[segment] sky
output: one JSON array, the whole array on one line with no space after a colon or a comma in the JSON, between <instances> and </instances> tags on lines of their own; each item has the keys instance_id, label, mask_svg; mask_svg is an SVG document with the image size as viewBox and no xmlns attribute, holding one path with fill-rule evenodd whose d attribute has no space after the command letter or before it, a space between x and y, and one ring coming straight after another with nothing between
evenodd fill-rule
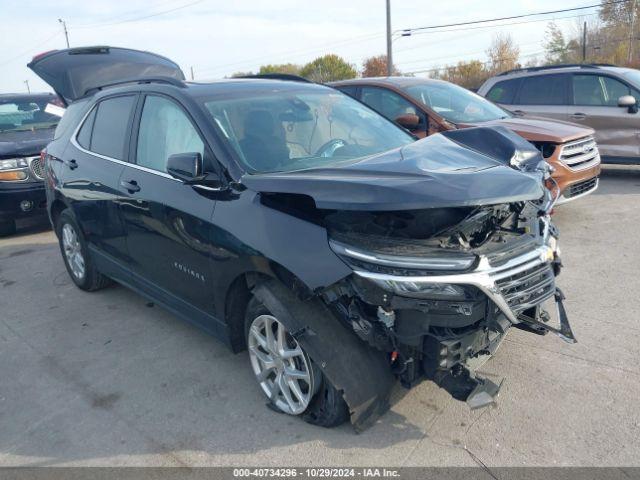
<instances>
[{"instance_id":1,"label":"sky","mask_svg":"<svg viewBox=\"0 0 640 480\"><path fill-rule=\"evenodd\" d=\"M386 53L385 27L385 0L124 0L0 0L0 18L3 26L0 30L0 92L25 92L28 82L32 91L49 91L49 87L25 66L34 55L49 50L66 48L60 18L67 22L70 46L107 45L147 50L167 56L178 63L189 78L192 67L196 80L222 78L238 71L256 71L260 65L270 63L305 63L327 53L336 53L360 68L365 57ZM495 35L509 33L519 47L523 62L543 50L545 27L551 18L567 33L573 32L582 21L593 17L575 18L581 14L594 14L596 9L523 19L531 23L516 20L482 24L482 28L456 27L448 30L395 38L393 42L394 62L401 71L424 75L426 70L476 58L486 60L485 52ZM407 0L391 0L392 30L502 17L595 4L597 0L450 0L438 2Z\"/></svg>"}]
</instances>

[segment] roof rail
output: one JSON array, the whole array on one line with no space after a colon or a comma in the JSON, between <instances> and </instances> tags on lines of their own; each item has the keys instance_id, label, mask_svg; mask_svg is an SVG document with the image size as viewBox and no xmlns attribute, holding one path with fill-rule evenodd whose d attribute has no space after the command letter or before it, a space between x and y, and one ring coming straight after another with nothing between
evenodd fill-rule
<instances>
[{"instance_id":1,"label":"roof rail","mask_svg":"<svg viewBox=\"0 0 640 480\"><path fill-rule=\"evenodd\" d=\"M153 77L139 77L119 80L88 89L84 92L83 96L99 91L105 88L117 86L132 83L138 84L151 83L160 83L173 85L182 88L186 88L186 83L183 81L173 77L165 76L157 76Z\"/></svg>"},{"instance_id":2,"label":"roof rail","mask_svg":"<svg viewBox=\"0 0 640 480\"><path fill-rule=\"evenodd\" d=\"M592 63L588 64L561 64L541 66L512 69L498 74L498 76L502 76L517 72L531 72L545 70L568 68L589 68L610 67L614 67L617 65L602 63Z\"/></svg>"},{"instance_id":3,"label":"roof rail","mask_svg":"<svg viewBox=\"0 0 640 480\"><path fill-rule=\"evenodd\" d=\"M234 78L251 79L270 79L290 81L295 81L305 83L315 83L305 78L297 75L292 74L280 73L269 73L265 74L246 75L237 77Z\"/></svg>"}]
</instances>

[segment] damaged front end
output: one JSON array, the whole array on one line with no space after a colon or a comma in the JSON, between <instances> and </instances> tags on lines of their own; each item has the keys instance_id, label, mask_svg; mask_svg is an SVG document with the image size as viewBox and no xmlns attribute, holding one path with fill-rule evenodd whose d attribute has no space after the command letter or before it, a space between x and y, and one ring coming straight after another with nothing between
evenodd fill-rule
<instances>
[{"instance_id":1,"label":"damaged front end","mask_svg":"<svg viewBox=\"0 0 640 480\"><path fill-rule=\"evenodd\" d=\"M556 230L549 215L554 203L551 192L541 186L551 172L536 149L512 133L500 128L478 128L443 133L401 149L401 159L376 158L353 166L338 176L335 171L300 175L295 179L277 179L292 182L278 193L266 194L264 200L272 205L282 202L300 213L303 192L314 200L313 206L306 208L303 214L326 227L331 249L353 272L330 286L315 291L334 316L374 351L381 353L393 375L408 389L424 379L432 380L459 400L466 401L472 409L493 403L501 386L474 373L495 352L511 326L538 334L555 333L568 342L575 342L555 279L561 269ZM357 383L341 364L338 369L329 359L332 368L324 373L343 391L357 429L369 424L383 411L389 395L374 388L376 398L368 398L361 382L376 382L375 378L364 378ZM358 188L367 184L377 193L368 203ZM350 190L335 187L335 180L350 179L357 186ZM548 304L556 305L559 327L552 327ZM425 159L429 140L439 147ZM449 164L451 157L466 158L468 163ZM400 192L407 192L404 205Z\"/></svg>"}]
</instances>

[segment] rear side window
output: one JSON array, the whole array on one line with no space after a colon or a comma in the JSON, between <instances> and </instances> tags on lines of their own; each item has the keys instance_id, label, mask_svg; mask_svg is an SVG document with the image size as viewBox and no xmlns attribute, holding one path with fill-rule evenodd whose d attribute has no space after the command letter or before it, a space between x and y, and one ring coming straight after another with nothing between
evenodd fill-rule
<instances>
[{"instance_id":1,"label":"rear side window","mask_svg":"<svg viewBox=\"0 0 640 480\"><path fill-rule=\"evenodd\" d=\"M96 115L93 121L93 127L87 149L93 152L116 159L121 160L125 159L125 146L127 141L129 130L129 120L132 112L136 97L133 95L111 98L101 101L95 109L95 114L89 115L78 137L79 143L81 135L86 143L88 134L83 133L84 127L90 123L92 115Z\"/></svg>"},{"instance_id":2,"label":"rear side window","mask_svg":"<svg viewBox=\"0 0 640 480\"><path fill-rule=\"evenodd\" d=\"M510 80L500 81L493 86L489 91L486 96L487 99L495 103L506 104L512 104L514 100L520 81L520 79L512 79Z\"/></svg>"},{"instance_id":3,"label":"rear side window","mask_svg":"<svg viewBox=\"0 0 640 480\"><path fill-rule=\"evenodd\" d=\"M565 99L566 87L566 75L543 75L523 78L517 103L523 105L564 105L567 103Z\"/></svg>"}]
</instances>

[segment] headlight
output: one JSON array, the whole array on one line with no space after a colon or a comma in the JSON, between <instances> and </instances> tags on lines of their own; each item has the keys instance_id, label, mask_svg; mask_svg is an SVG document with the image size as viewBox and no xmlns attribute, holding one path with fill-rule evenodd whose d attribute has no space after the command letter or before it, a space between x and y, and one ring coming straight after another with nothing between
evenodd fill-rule
<instances>
[{"instance_id":1,"label":"headlight","mask_svg":"<svg viewBox=\"0 0 640 480\"><path fill-rule=\"evenodd\" d=\"M13 159L0 160L0 171L7 170L12 170L24 168L28 168L28 161L24 158L11 158Z\"/></svg>"},{"instance_id":2,"label":"headlight","mask_svg":"<svg viewBox=\"0 0 640 480\"><path fill-rule=\"evenodd\" d=\"M0 160L0 181L18 181L25 180L28 176L27 167L28 169L28 161L24 158L14 158L8 159Z\"/></svg>"},{"instance_id":3,"label":"headlight","mask_svg":"<svg viewBox=\"0 0 640 480\"><path fill-rule=\"evenodd\" d=\"M469 269L475 262L477 257L472 254L438 252L434 251L432 255L416 256L411 256L391 255L364 251L332 240L329 240L330 246L333 251L347 262L352 264L361 265L368 269L367 265L373 267L377 270L389 269L395 272L404 269L410 270L407 275L415 275L417 271L429 272L430 271L445 272L450 271L463 271Z\"/></svg>"},{"instance_id":4,"label":"headlight","mask_svg":"<svg viewBox=\"0 0 640 480\"><path fill-rule=\"evenodd\" d=\"M415 298L423 298L464 299L466 295L464 288L458 285L442 283L423 283L408 281L402 281L383 279L375 279L374 282L384 289L391 291L401 296L405 296Z\"/></svg>"}]
</instances>

